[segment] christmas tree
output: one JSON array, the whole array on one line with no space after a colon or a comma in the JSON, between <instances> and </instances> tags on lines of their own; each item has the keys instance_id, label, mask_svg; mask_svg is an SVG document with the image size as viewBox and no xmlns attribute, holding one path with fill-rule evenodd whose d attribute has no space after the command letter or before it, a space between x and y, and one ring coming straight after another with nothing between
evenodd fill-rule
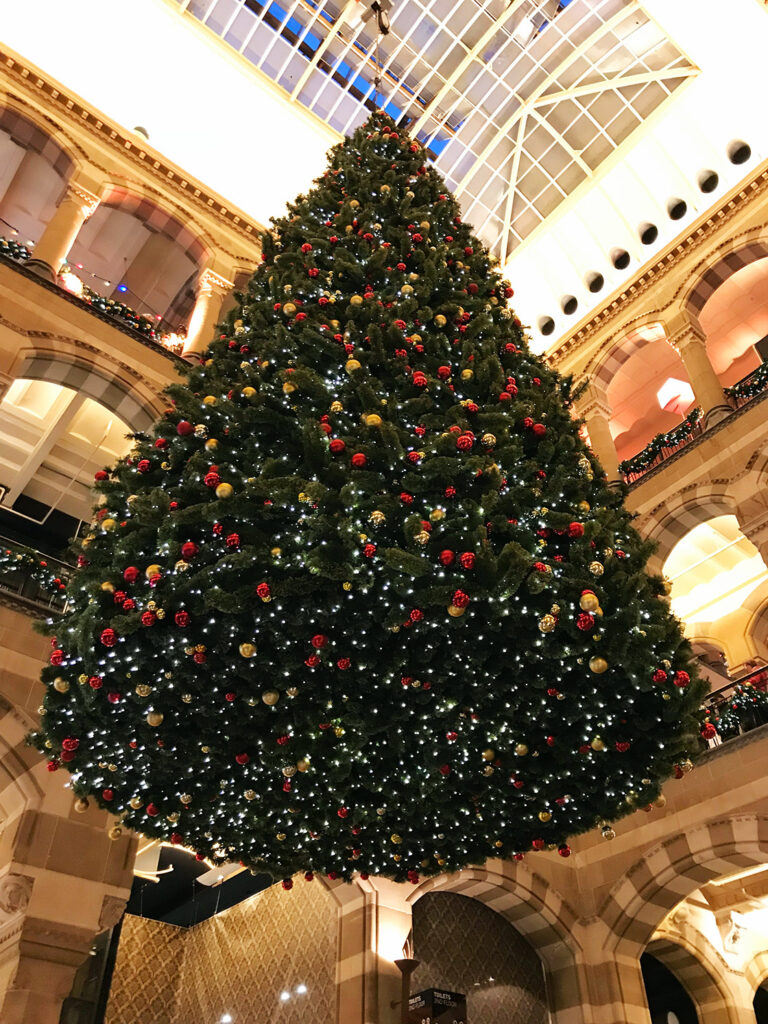
<instances>
[{"instance_id":1,"label":"christmas tree","mask_svg":"<svg viewBox=\"0 0 768 1024\"><path fill-rule=\"evenodd\" d=\"M299 869L346 877L355 870L406 879L550 846L568 855L567 837L614 820L658 796L661 783L698 745L700 683L689 675L689 651L662 598L664 584L643 571L649 551L583 440L569 408L569 384L533 355L506 301L512 294L419 146L379 112L331 152L328 169L266 235L263 259L228 327L171 395L166 414L114 469L97 474L101 499L69 592L72 610L56 627L38 746L71 772L75 793L95 800L136 830L286 878Z\"/></svg>"}]
</instances>

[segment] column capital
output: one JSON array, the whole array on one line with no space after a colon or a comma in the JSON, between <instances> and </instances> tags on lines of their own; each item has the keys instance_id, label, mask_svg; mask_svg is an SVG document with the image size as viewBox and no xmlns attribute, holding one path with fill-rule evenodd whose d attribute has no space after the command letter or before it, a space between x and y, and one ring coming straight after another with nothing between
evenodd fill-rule
<instances>
[{"instance_id":1,"label":"column capital","mask_svg":"<svg viewBox=\"0 0 768 1024\"><path fill-rule=\"evenodd\" d=\"M82 209L86 219L91 216L100 204L100 197L76 182L70 180L66 187L66 198L76 202Z\"/></svg>"},{"instance_id":2,"label":"column capital","mask_svg":"<svg viewBox=\"0 0 768 1024\"><path fill-rule=\"evenodd\" d=\"M235 287L234 283L211 269L205 269L201 274L198 285L197 295L208 295L217 294L221 296L225 295Z\"/></svg>"},{"instance_id":3,"label":"column capital","mask_svg":"<svg viewBox=\"0 0 768 1024\"><path fill-rule=\"evenodd\" d=\"M667 340L670 345L680 356L684 350L695 345L706 346L706 338L703 332L697 325L692 322L688 322L669 335Z\"/></svg>"},{"instance_id":4,"label":"column capital","mask_svg":"<svg viewBox=\"0 0 768 1024\"><path fill-rule=\"evenodd\" d=\"M596 414L609 420L612 412L607 394L607 389L601 384L591 379L582 395L577 399L576 404L580 417L585 420Z\"/></svg>"}]
</instances>

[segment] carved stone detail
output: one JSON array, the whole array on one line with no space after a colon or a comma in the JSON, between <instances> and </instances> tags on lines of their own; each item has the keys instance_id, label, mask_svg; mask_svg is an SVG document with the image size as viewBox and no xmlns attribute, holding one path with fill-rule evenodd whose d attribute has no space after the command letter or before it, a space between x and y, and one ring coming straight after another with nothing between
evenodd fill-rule
<instances>
[{"instance_id":1,"label":"carved stone detail","mask_svg":"<svg viewBox=\"0 0 768 1024\"><path fill-rule=\"evenodd\" d=\"M24 913L29 905L34 879L25 875L10 873L0 879L0 913L8 918L20 913Z\"/></svg>"},{"instance_id":2,"label":"carved stone detail","mask_svg":"<svg viewBox=\"0 0 768 1024\"><path fill-rule=\"evenodd\" d=\"M98 925L100 932L108 930L116 926L122 917L127 903L126 899L110 895L104 895Z\"/></svg>"}]
</instances>

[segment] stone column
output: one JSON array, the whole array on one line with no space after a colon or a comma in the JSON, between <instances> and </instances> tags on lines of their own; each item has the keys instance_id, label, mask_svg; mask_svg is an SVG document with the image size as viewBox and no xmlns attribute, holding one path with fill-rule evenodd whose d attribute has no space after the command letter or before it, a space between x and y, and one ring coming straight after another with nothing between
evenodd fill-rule
<instances>
[{"instance_id":1,"label":"stone column","mask_svg":"<svg viewBox=\"0 0 768 1024\"><path fill-rule=\"evenodd\" d=\"M203 352L214 339L216 325L219 321L224 298L234 286L232 282L210 269L202 271L198 287L196 302L190 319L183 356L197 355Z\"/></svg>"},{"instance_id":2,"label":"stone column","mask_svg":"<svg viewBox=\"0 0 768 1024\"><path fill-rule=\"evenodd\" d=\"M697 402L703 411L704 426L707 427L719 422L730 414L732 410L725 397L723 389L708 357L705 338L701 331L692 323L688 323L669 339L671 345L679 353L689 378Z\"/></svg>"},{"instance_id":3,"label":"stone column","mask_svg":"<svg viewBox=\"0 0 768 1024\"><path fill-rule=\"evenodd\" d=\"M603 467L609 484L619 482L621 478L616 450L610 428L611 409L607 399L607 392L593 381L577 403L579 413L585 422L592 451Z\"/></svg>"},{"instance_id":4,"label":"stone column","mask_svg":"<svg viewBox=\"0 0 768 1024\"><path fill-rule=\"evenodd\" d=\"M65 195L44 230L34 249L33 256L26 265L41 276L55 281L83 224L99 205L99 198L87 189L71 181L67 186Z\"/></svg>"}]
</instances>

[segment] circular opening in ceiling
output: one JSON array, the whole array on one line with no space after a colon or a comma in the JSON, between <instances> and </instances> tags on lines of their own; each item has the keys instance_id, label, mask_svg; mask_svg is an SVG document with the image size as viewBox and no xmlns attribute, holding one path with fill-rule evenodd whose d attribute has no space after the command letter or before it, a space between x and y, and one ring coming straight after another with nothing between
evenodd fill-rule
<instances>
[{"instance_id":1,"label":"circular opening in ceiling","mask_svg":"<svg viewBox=\"0 0 768 1024\"><path fill-rule=\"evenodd\" d=\"M701 192L706 194L712 192L716 189L719 182L719 176L715 171L709 170L703 170L698 176L698 186Z\"/></svg>"},{"instance_id":2,"label":"circular opening in ceiling","mask_svg":"<svg viewBox=\"0 0 768 1024\"><path fill-rule=\"evenodd\" d=\"M575 296L569 295L562 298L561 303L561 307L564 313L569 316L576 312L578 305L578 301Z\"/></svg>"},{"instance_id":3,"label":"circular opening in ceiling","mask_svg":"<svg viewBox=\"0 0 768 1024\"><path fill-rule=\"evenodd\" d=\"M655 224L645 223L640 226L639 233L640 239L643 245L649 245L656 241L658 237L658 229Z\"/></svg>"},{"instance_id":4,"label":"circular opening in ceiling","mask_svg":"<svg viewBox=\"0 0 768 1024\"><path fill-rule=\"evenodd\" d=\"M547 336L551 335L554 331L555 327L555 321L550 317L545 317L540 319L539 324L539 329L542 335Z\"/></svg>"},{"instance_id":5,"label":"circular opening in ceiling","mask_svg":"<svg viewBox=\"0 0 768 1024\"><path fill-rule=\"evenodd\" d=\"M683 218L687 211L687 204L684 199L674 198L667 203L667 211L671 220L678 220Z\"/></svg>"},{"instance_id":6,"label":"circular opening in ceiling","mask_svg":"<svg viewBox=\"0 0 768 1024\"><path fill-rule=\"evenodd\" d=\"M630 260L630 255L626 250L620 249L615 249L611 254L611 258L613 265L616 269L623 270L629 266Z\"/></svg>"},{"instance_id":7,"label":"circular opening in ceiling","mask_svg":"<svg viewBox=\"0 0 768 1024\"><path fill-rule=\"evenodd\" d=\"M587 275L586 281L588 288L591 293L598 293L603 287L605 282L602 274L594 272Z\"/></svg>"},{"instance_id":8,"label":"circular opening in ceiling","mask_svg":"<svg viewBox=\"0 0 768 1024\"><path fill-rule=\"evenodd\" d=\"M744 163L750 158L752 152L750 146L742 140L734 140L727 146L727 152L730 162L736 165Z\"/></svg>"}]
</instances>

